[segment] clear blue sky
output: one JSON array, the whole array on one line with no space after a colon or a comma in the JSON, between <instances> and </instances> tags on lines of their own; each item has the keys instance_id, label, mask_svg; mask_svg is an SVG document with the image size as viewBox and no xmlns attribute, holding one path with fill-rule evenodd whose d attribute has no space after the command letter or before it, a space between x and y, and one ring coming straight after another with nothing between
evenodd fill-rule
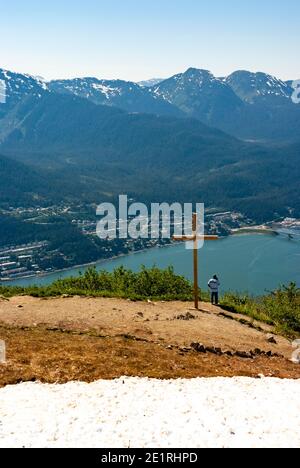
<instances>
[{"instance_id":1,"label":"clear blue sky","mask_svg":"<svg viewBox=\"0 0 300 468\"><path fill-rule=\"evenodd\" d=\"M48 79L81 76L96 76L102 78L120 78L130 80L139 80L155 77L166 77L185 70L190 66L209 69L218 76L228 74L237 69L259 70L268 72L284 79L300 79L300 0L104 0L0 0L0 67L43 76Z\"/></svg>"}]
</instances>

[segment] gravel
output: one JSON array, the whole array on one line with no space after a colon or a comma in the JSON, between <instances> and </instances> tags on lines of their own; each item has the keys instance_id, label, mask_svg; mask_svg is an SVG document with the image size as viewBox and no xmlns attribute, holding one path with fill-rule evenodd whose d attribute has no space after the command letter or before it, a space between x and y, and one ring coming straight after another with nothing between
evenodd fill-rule
<instances>
[{"instance_id":1,"label":"gravel","mask_svg":"<svg viewBox=\"0 0 300 468\"><path fill-rule=\"evenodd\" d=\"M63 385L46 385L38 383L25 383L0 389L0 447L35 447L164 448L241 447L300 447L300 380L294 380L235 378L220 378L161 381L141 378L123 378L113 381L100 381L89 384L74 382Z\"/></svg>"}]
</instances>

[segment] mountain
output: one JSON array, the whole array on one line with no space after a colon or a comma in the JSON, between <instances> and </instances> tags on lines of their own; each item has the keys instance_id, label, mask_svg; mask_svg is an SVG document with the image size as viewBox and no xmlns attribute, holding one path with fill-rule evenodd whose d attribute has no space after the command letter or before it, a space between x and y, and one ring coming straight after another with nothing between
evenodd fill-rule
<instances>
[{"instance_id":1,"label":"mountain","mask_svg":"<svg viewBox=\"0 0 300 468\"><path fill-rule=\"evenodd\" d=\"M285 82L264 73L252 73L245 71L238 71L226 78L216 78L210 72L191 68L184 73L177 75L150 88L152 94L162 97L171 104L175 105L188 115L197 118L206 124L220 129L240 139L262 142L292 142L299 139L300 115L300 106L291 100L294 90L291 82Z\"/></svg>"},{"instance_id":2,"label":"mountain","mask_svg":"<svg viewBox=\"0 0 300 468\"><path fill-rule=\"evenodd\" d=\"M293 82L285 82L270 75L263 73L253 73L245 71L238 71L226 78L226 82L240 98L245 104L245 108L240 116L239 120L235 126L230 125L227 129L230 133L242 138L260 140L266 140L270 142L293 142L299 140L300 113L300 106L292 99L294 91ZM227 126L223 126L224 131Z\"/></svg>"},{"instance_id":3,"label":"mountain","mask_svg":"<svg viewBox=\"0 0 300 468\"><path fill-rule=\"evenodd\" d=\"M160 83L151 88L152 94L160 97L171 104L175 105L191 117L197 118L206 124L220 127L227 116L237 112L243 108L243 103L230 87L221 79L214 77L212 73L206 70L199 70L194 68L190 68L184 73L176 75L171 78Z\"/></svg>"},{"instance_id":4,"label":"mountain","mask_svg":"<svg viewBox=\"0 0 300 468\"><path fill-rule=\"evenodd\" d=\"M28 95L40 96L47 92L75 95L87 99L95 104L121 108L131 113L153 113L159 115L166 115L197 118L207 125L215 127L240 139L261 142L285 142L290 143L297 141L300 122L300 107L298 101L291 99L294 94L293 81L286 82L265 73L253 73L246 71L236 71L227 77L217 78L210 71L191 68L166 80L153 79L139 84L120 80L101 80L94 78L88 78L69 80L59 80L45 83L43 79L25 74L19 74L0 69L0 120Z\"/></svg>"},{"instance_id":5,"label":"mountain","mask_svg":"<svg viewBox=\"0 0 300 468\"><path fill-rule=\"evenodd\" d=\"M31 76L27 74L14 73L0 68L0 120L8 112L19 102L26 96L32 94L36 95L40 95L46 91L47 87L45 82L40 78L36 78Z\"/></svg>"},{"instance_id":6,"label":"mountain","mask_svg":"<svg viewBox=\"0 0 300 468\"><path fill-rule=\"evenodd\" d=\"M216 129L210 128L195 119L179 119L169 116L159 116L152 114L131 114L119 109L94 104L85 99L70 95L47 93L40 97L34 96L25 97L3 120L6 131L2 135L0 149L2 153L29 165L49 180L43 185L50 188L64 200L68 199L98 203L108 199L114 200L120 193L126 193L137 200L146 202L177 201L181 202L203 201L209 206L242 211L257 221L273 218L276 214L287 215L293 210L300 215L299 160L299 145L270 149L242 142Z\"/></svg>"},{"instance_id":7,"label":"mountain","mask_svg":"<svg viewBox=\"0 0 300 468\"><path fill-rule=\"evenodd\" d=\"M186 158L197 160L203 148L207 147L209 157L203 162L209 166L219 158L224 162L228 150L237 154L243 144L231 137L217 130L208 127L197 120L176 118L168 116L158 116L154 114L133 114L113 107L96 105L85 99L70 95L56 94L52 92L39 97L29 96L16 106L2 122L0 134L1 148L6 152L17 154L25 160L29 154L31 161L41 166L43 162L37 154L51 155L52 164L55 164L54 154L61 158L61 163L71 165L70 154L75 164L77 156L83 166L95 159L100 162L128 164L132 162L137 166L145 162L159 166L168 160L172 162L177 160L184 164Z\"/></svg>"},{"instance_id":8,"label":"mountain","mask_svg":"<svg viewBox=\"0 0 300 468\"><path fill-rule=\"evenodd\" d=\"M225 81L232 89L239 98L245 102L252 104L261 102L277 104L281 102L288 102L290 105L291 96L293 92L290 81L290 84L265 73L253 73L246 71L237 71L225 78Z\"/></svg>"},{"instance_id":9,"label":"mountain","mask_svg":"<svg viewBox=\"0 0 300 468\"><path fill-rule=\"evenodd\" d=\"M165 80L161 78L154 78L144 81L138 82L138 85L144 87L151 87L156 85Z\"/></svg>"},{"instance_id":10,"label":"mountain","mask_svg":"<svg viewBox=\"0 0 300 468\"><path fill-rule=\"evenodd\" d=\"M293 97L295 93L292 80L286 82L265 73L253 73L246 71L236 71L227 77L217 78L210 71L191 68L184 72L165 80L154 79L139 84L120 80L100 80L96 78L78 78L71 80L57 80L46 84L42 79L25 74L18 74L0 69L0 120L27 96L33 95L38 97L48 92L73 95L89 100L94 104L120 108L130 113L143 113L196 118L206 125L214 127L242 140L255 141L259 143L284 143L291 144L299 139L300 113L300 105ZM4 122L0 127L0 137L6 132Z\"/></svg>"},{"instance_id":11,"label":"mountain","mask_svg":"<svg viewBox=\"0 0 300 468\"><path fill-rule=\"evenodd\" d=\"M49 89L57 93L66 94L70 94L87 99L97 105L107 105L121 108L129 112L150 113L161 115L166 115L181 116L182 114L178 108L149 92L148 88L142 87L135 83L118 80L101 80L94 78L80 78L72 80L67 80L53 81L49 83Z\"/></svg>"},{"instance_id":12,"label":"mountain","mask_svg":"<svg viewBox=\"0 0 300 468\"><path fill-rule=\"evenodd\" d=\"M233 210L243 212L258 223L281 216L300 216L300 152L298 107L286 95L293 84L274 81L260 76L256 80L243 72L234 74L227 78L215 78L210 72L191 69L186 72L147 88L132 83L91 79L62 81L46 84L39 78L2 71L0 82L0 154L0 208L5 210L0 222L0 245L16 245L45 240L52 259L42 257L42 268L61 268L90 262L108 256L107 243L87 235L73 223L78 211L88 210L88 217L94 218L96 204L106 201L116 202L118 195L124 193L139 202L204 202L206 206L224 211ZM40 207L51 206L48 215L26 217L21 207ZM268 139L272 142L263 146L239 140L231 135L237 135L245 139ZM126 252L124 245L116 246L115 253ZM292 144L281 143L294 139L299 140Z\"/></svg>"}]
</instances>

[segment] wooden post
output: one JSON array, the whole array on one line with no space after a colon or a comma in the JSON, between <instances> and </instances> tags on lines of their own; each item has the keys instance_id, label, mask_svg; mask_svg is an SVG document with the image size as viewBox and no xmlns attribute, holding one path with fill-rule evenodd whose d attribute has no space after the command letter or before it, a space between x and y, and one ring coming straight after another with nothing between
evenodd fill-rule
<instances>
[{"instance_id":1,"label":"wooden post","mask_svg":"<svg viewBox=\"0 0 300 468\"><path fill-rule=\"evenodd\" d=\"M204 236L206 235L199 236L197 231L198 227L197 213L193 213L192 232L192 236L175 236L172 238L176 241L189 242L193 241L193 255L194 277L194 301L195 309L199 311L199 295L198 274L198 241L200 240L209 241L214 240L218 240L218 236Z\"/></svg>"},{"instance_id":2,"label":"wooden post","mask_svg":"<svg viewBox=\"0 0 300 468\"><path fill-rule=\"evenodd\" d=\"M193 213L193 222L192 227L194 239L193 257L194 273L194 301L195 309L198 310L199 308L199 297L198 276L198 248L197 227L197 214Z\"/></svg>"}]
</instances>

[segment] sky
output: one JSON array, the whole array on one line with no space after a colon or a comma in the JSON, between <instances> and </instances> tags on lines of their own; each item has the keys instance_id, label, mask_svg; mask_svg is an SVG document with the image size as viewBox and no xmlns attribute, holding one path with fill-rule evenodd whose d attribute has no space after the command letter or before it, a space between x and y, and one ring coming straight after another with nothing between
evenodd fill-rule
<instances>
[{"instance_id":1,"label":"sky","mask_svg":"<svg viewBox=\"0 0 300 468\"><path fill-rule=\"evenodd\" d=\"M52 0L47 2L38 0L0 0L0 68L42 76L47 79L92 76L105 79L119 78L127 80L138 81L155 77L165 78L193 67L211 70L217 76L225 76L236 70L264 71L283 79L300 79L300 29L299 24L300 0L113 0Z\"/></svg>"}]
</instances>

